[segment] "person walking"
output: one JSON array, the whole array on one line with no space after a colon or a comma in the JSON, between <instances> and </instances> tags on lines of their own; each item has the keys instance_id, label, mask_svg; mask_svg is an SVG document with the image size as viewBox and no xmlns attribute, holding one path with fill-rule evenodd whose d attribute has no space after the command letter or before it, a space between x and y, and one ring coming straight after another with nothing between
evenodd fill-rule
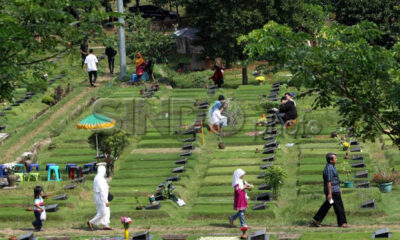
<instances>
[{"instance_id":1,"label":"person walking","mask_svg":"<svg viewBox=\"0 0 400 240\"><path fill-rule=\"evenodd\" d=\"M114 71L114 67L115 57L117 53L117 51L111 46L107 46L105 50L105 55L107 56L109 69L111 75Z\"/></svg>"},{"instance_id":2,"label":"person walking","mask_svg":"<svg viewBox=\"0 0 400 240\"><path fill-rule=\"evenodd\" d=\"M89 54L86 58L84 63L88 66L87 67L89 78L90 85L93 87L97 87L93 84L96 82L97 78L97 65L98 61L97 57L93 54L93 49L91 49L89 50ZM93 77L93 82L92 80Z\"/></svg>"},{"instance_id":3,"label":"person walking","mask_svg":"<svg viewBox=\"0 0 400 240\"><path fill-rule=\"evenodd\" d=\"M103 164L97 167L97 174L93 181L94 189L94 202L96 207L97 213L94 218L87 222L87 224L90 230L93 230L93 225L104 225L103 230L113 230L110 226L110 204L108 200L109 191L109 187L106 178L106 168Z\"/></svg>"},{"instance_id":4,"label":"person walking","mask_svg":"<svg viewBox=\"0 0 400 240\"><path fill-rule=\"evenodd\" d=\"M239 218L241 225L241 227L247 227L245 220L245 216L244 216L248 205L247 204L247 196L245 190L246 189L251 189L252 185L249 184L243 180L243 176L245 175L245 171L241 169L236 169L233 175L232 186L234 189L234 210L235 210L239 211L234 215L230 217L229 218L229 222L232 227L234 222L237 218Z\"/></svg>"},{"instance_id":5,"label":"person walking","mask_svg":"<svg viewBox=\"0 0 400 240\"><path fill-rule=\"evenodd\" d=\"M338 173L335 167L337 161L337 157L335 153L328 153L326 156L327 163L323 172L324 188L324 193L326 198L324 202L312 220L313 226L317 227L321 226L321 223L329 210L333 205L335 213L337 217L337 223L339 227L348 227L344 208L341 196L342 192L339 185L340 183Z\"/></svg>"},{"instance_id":6,"label":"person walking","mask_svg":"<svg viewBox=\"0 0 400 240\"><path fill-rule=\"evenodd\" d=\"M88 40L86 39L85 38L80 46L80 49L82 61L82 68L83 68L85 61L85 60L88 55Z\"/></svg>"},{"instance_id":7,"label":"person walking","mask_svg":"<svg viewBox=\"0 0 400 240\"><path fill-rule=\"evenodd\" d=\"M42 214L46 214L45 211L44 202L42 197L44 192L43 193L43 188L40 186L36 186L34 189L34 211L35 221L31 223L34 227L36 232L37 231L42 231L42 220L44 220L44 218L42 215Z\"/></svg>"},{"instance_id":8,"label":"person walking","mask_svg":"<svg viewBox=\"0 0 400 240\"><path fill-rule=\"evenodd\" d=\"M219 87L217 88L221 88L221 87L224 82L224 78L222 70L218 65L215 65L214 68L214 74L210 77L208 78L211 79L215 82L213 83Z\"/></svg>"}]
</instances>

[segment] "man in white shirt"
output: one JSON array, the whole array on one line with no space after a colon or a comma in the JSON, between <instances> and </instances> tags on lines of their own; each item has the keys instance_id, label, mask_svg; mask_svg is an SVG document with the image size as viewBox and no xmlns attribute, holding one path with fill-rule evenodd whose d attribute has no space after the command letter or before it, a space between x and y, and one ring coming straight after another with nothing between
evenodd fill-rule
<instances>
[{"instance_id":1,"label":"man in white shirt","mask_svg":"<svg viewBox=\"0 0 400 240\"><path fill-rule=\"evenodd\" d=\"M215 109L211 117L210 123L213 125L219 125L220 127L225 126L227 126L227 118L226 116L222 116L221 113L223 110L225 106L222 104L219 109Z\"/></svg>"},{"instance_id":2,"label":"man in white shirt","mask_svg":"<svg viewBox=\"0 0 400 240\"><path fill-rule=\"evenodd\" d=\"M98 61L97 57L93 54L93 49L91 49L89 50L89 54L86 58L84 64L87 65L88 72L89 76L90 85L93 87L97 87L93 84L96 82L97 76L97 65ZM93 82L92 81L92 77L94 77Z\"/></svg>"}]
</instances>

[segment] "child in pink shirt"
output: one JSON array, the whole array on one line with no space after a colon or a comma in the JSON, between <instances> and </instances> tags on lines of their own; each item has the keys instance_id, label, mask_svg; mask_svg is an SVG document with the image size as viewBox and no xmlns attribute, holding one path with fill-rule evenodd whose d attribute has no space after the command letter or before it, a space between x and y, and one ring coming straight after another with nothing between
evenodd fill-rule
<instances>
[{"instance_id":1,"label":"child in pink shirt","mask_svg":"<svg viewBox=\"0 0 400 240\"><path fill-rule=\"evenodd\" d=\"M233 227L233 223L236 218L239 218L242 227L247 227L244 217L247 207L247 198L246 194L245 189L250 189L253 187L245 182L242 179L246 172L241 169L237 169L234 173L233 175L232 186L234 189L234 209L238 211L237 213L229 218L230 224Z\"/></svg>"}]
</instances>

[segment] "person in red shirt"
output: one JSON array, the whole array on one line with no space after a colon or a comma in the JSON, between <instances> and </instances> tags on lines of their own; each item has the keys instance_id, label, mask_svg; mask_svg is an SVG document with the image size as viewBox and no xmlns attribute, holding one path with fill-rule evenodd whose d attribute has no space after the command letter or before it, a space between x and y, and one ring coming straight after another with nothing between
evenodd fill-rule
<instances>
[{"instance_id":1,"label":"person in red shirt","mask_svg":"<svg viewBox=\"0 0 400 240\"><path fill-rule=\"evenodd\" d=\"M218 85L218 88L222 88L221 87L224 82L223 78L224 78L222 70L218 65L215 65L214 68L215 71L214 74L208 79L212 79L214 81L215 85Z\"/></svg>"}]
</instances>

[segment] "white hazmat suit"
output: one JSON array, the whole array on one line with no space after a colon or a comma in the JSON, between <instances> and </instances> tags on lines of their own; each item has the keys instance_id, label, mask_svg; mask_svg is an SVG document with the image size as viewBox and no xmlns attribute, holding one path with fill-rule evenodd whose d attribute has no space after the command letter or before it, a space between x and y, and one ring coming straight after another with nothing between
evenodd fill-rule
<instances>
[{"instance_id":1,"label":"white hazmat suit","mask_svg":"<svg viewBox=\"0 0 400 240\"><path fill-rule=\"evenodd\" d=\"M102 225L106 227L109 227L110 221L110 208L105 205L108 203L108 199L109 187L105 177L106 177L106 170L105 166L101 165L97 167L97 174L95 178L94 179L94 200L97 211L97 213L95 217L89 221L91 224L98 225Z\"/></svg>"}]
</instances>

